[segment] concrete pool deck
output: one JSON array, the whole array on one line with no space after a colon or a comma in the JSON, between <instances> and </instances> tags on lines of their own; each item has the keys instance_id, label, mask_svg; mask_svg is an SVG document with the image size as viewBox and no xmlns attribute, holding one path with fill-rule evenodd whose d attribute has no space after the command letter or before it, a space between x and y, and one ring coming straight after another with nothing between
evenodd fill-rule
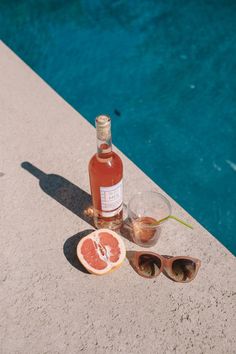
<instances>
[{"instance_id":1,"label":"concrete pool deck","mask_svg":"<svg viewBox=\"0 0 236 354\"><path fill-rule=\"evenodd\" d=\"M1 202L1 273L0 302L1 310L0 353L94 353L236 353L235 333L236 325L235 319L236 293L235 257L185 211L169 197L175 214L194 225L193 231L173 221L166 222L159 243L151 249L161 254L180 255L190 255L201 259L202 265L195 280L188 284L176 284L161 274L156 280L145 280L137 275L126 260L118 271L103 277L88 275L81 271L74 255L74 249L81 235L92 227L82 212L90 202L87 168L88 162L96 148L95 129L56 93L10 50L0 41L0 110L1 130L0 134L1 160L0 172ZM124 195L125 203L138 190L153 189L165 193L127 158L120 152L125 168L125 186ZM140 248L125 239L127 251Z\"/></svg>"}]
</instances>

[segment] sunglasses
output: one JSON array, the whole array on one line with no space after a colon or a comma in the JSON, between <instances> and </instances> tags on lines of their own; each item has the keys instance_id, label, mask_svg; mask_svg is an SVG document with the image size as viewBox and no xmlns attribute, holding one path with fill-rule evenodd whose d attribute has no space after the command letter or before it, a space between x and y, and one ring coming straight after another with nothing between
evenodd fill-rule
<instances>
[{"instance_id":1,"label":"sunglasses","mask_svg":"<svg viewBox=\"0 0 236 354\"><path fill-rule=\"evenodd\" d=\"M162 272L169 278L176 282L180 282L184 283L192 281L196 276L201 264L200 260L195 258L184 256L179 256L175 257L157 254L152 252L134 252L130 251L129 256L130 262L135 271L142 277L151 279L158 276Z\"/></svg>"}]
</instances>

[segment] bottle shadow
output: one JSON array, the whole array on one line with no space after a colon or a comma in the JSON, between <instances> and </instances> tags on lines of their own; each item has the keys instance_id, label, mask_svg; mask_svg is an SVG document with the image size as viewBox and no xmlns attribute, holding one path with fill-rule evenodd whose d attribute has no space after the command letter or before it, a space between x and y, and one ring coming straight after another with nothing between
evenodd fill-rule
<instances>
[{"instance_id":1,"label":"bottle shadow","mask_svg":"<svg viewBox=\"0 0 236 354\"><path fill-rule=\"evenodd\" d=\"M92 213L88 211L91 210L92 202L91 196L86 192L68 180L63 177L59 175L53 174L47 174L35 166L28 162L23 162L21 165L22 168L26 170L37 178L38 178L41 189L48 195L92 226L93 228L94 226L92 215ZM84 237L93 231L93 229L89 229L78 233L71 237L66 240L63 246L63 251L64 255L70 264L77 269L85 273L89 274L77 258L76 249L78 242Z\"/></svg>"},{"instance_id":2,"label":"bottle shadow","mask_svg":"<svg viewBox=\"0 0 236 354\"><path fill-rule=\"evenodd\" d=\"M39 184L42 190L47 194L69 210L94 227L93 219L89 214L89 209L91 208L92 202L91 196L86 192L68 180L63 177L59 175L53 174L47 174L35 166L28 162L23 162L20 166L39 179Z\"/></svg>"}]
</instances>

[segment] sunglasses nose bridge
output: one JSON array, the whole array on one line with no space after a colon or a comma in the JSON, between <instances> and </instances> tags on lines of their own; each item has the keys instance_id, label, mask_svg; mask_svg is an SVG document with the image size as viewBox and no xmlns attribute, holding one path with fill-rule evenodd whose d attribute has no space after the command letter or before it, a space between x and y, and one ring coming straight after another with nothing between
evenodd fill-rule
<instances>
[{"instance_id":1,"label":"sunglasses nose bridge","mask_svg":"<svg viewBox=\"0 0 236 354\"><path fill-rule=\"evenodd\" d=\"M156 258L158 258L160 262L159 270L157 276L161 274L163 272L164 266L164 262L163 258L159 255L157 255Z\"/></svg>"},{"instance_id":2,"label":"sunglasses nose bridge","mask_svg":"<svg viewBox=\"0 0 236 354\"><path fill-rule=\"evenodd\" d=\"M172 267L172 265L174 257L167 257L161 256L162 264L163 269L170 268Z\"/></svg>"},{"instance_id":3,"label":"sunglasses nose bridge","mask_svg":"<svg viewBox=\"0 0 236 354\"><path fill-rule=\"evenodd\" d=\"M163 272L165 265L165 259L160 255L158 255L158 259L160 260L160 269L159 274Z\"/></svg>"},{"instance_id":4,"label":"sunglasses nose bridge","mask_svg":"<svg viewBox=\"0 0 236 354\"><path fill-rule=\"evenodd\" d=\"M167 256L169 257L162 257L162 271L164 274L165 275L170 278L173 279L172 274L172 268L173 262L175 258L176 257L171 257Z\"/></svg>"}]
</instances>

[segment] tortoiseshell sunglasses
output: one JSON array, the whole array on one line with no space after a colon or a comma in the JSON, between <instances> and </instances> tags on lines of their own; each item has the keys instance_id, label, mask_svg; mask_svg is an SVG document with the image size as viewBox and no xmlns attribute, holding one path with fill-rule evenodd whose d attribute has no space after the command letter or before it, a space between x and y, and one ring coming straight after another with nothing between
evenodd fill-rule
<instances>
[{"instance_id":1,"label":"tortoiseshell sunglasses","mask_svg":"<svg viewBox=\"0 0 236 354\"><path fill-rule=\"evenodd\" d=\"M131 255L130 260L131 264L137 273L141 276L145 278L153 278L158 276L162 272L168 277L175 281L184 283L192 281L196 276L201 264L200 260L192 257L182 256L176 256L178 257L171 256L161 255L151 252L146 252L138 251L134 252L130 252Z\"/></svg>"}]
</instances>

